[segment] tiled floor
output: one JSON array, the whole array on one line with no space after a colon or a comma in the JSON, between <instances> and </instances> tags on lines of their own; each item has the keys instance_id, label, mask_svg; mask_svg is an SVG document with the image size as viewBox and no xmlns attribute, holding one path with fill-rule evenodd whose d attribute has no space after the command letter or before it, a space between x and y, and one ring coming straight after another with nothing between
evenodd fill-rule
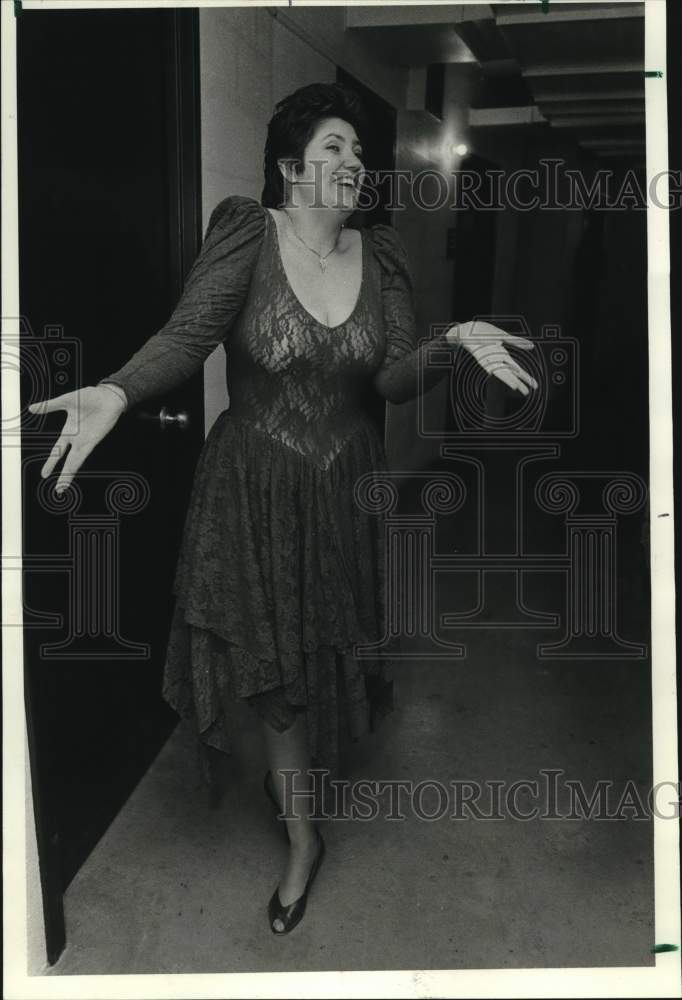
<instances>
[{"instance_id":1,"label":"tiled floor","mask_svg":"<svg viewBox=\"0 0 682 1000\"><path fill-rule=\"evenodd\" d=\"M265 907L278 878L285 848L260 784L265 767L259 733L247 729L253 718L247 708L240 747L230 762L228 793L220 808L211 810L199 778L192 734L182 723L73 882L66 895L68 946L52 974L447 968L458 969L653 965L653 867L651 822L641 820L459 819L422 820L408 809L405 821L327 822L324 828L328 852L311 896L305 919L289 937L277 938L268 929ZM396 672L396 710L380 731L355 748L347 769L350 776L382 779L504 781L542 779L541 769L562 769L566 778L581 779L588 793L600 778L614 782L610 806L614 808L629 779L645 794L650 768L650 679L647 661L555 661L536 658L541 632L498 630L467 632L467 657L449 661L405 661ZM436 801L424 796L426 810ZM521 809L530 802L519 794Z\"/></svg>"}]
</instances>

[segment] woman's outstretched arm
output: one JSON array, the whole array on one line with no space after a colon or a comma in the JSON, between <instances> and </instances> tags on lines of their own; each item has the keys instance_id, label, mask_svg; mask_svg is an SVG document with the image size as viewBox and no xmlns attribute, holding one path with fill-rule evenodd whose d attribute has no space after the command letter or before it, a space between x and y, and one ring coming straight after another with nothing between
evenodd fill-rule
<instances>
[{"instance_id":1,"label":"woman's outstretched arm","mask_svg":"<svg viewBox=\"0 0 682 1000\"><path fill-rule=\"evenodd\" d=\"M442 368L426 367L426 352L435 348L451 349L453 345L446 337L445 332L419 345L414 308L414 294L406 249L398 234L390 226L376 225L371 231L375 252L381 271L381 288L386 346L386 352L381 365L374 377L374 387L381 396L390 402L401 403L417 396L421 390L426 391L442 379L449 372L447 366Z\"/></svg>"},{"instance_id":2,"label":"woman's outstretched arm","mask_svg":"<svg viewBox=\"0 0 682 1000\"><path fill-rule=\"evenodd\" d=\"M390 226L378 225L372 229L375 252L381 268L383 313L386 338L386 354L374 378L374 385L378 393L390 402L402 403L429 389L451 371L449 364L426 366L427 354L439 348L452 354L452 349L466 350L486 372L498 378L511 388L526 394L539 384L508 354L507 345L527 350L534 346L530 339L507 333L490 323L478 320L449 326L433 337L419 342L415 317L413 289L407 254L402 240Z\"/></svg>"},{"instance_id":3,"label":"woman's outstretched arm","mask_svg":"<svg viewBox=\"0 0 682 1000\"><path fill-rule=\"evenodd\" d=\"M89 386L49 399L33 402L27 409L35 414L63 411L67 414L59 436L40 473L44 479L53 472L58 462L64 459L55 488L59 494L68 486L89 454L113 428L124 411L148 396L153 396L182 382L199 369L205 358L223 340L246 298L265 227L265 210L252 199L230 197L220 203L212 214L202 248L186 280L182 297L168 322L141 347L123 367L94 386Z\"/></svg>"},{"instance_id":4,"label":"woman's outstretched arm","mask_svg":"<svg viewBox=\"0 0 682 1000\"><path fill-rule=\"evenodd\" d=\"M265 229L265 210L253 199L232 196L223 200L212 213L202 247L185 281L183 293L168 322L145 343L119 370L100 380L99 385L117 386L124 395L127 408L179 385L200 369L204 361L226 337L230 327L244 304Z\"/></svg>"}]
</instances>

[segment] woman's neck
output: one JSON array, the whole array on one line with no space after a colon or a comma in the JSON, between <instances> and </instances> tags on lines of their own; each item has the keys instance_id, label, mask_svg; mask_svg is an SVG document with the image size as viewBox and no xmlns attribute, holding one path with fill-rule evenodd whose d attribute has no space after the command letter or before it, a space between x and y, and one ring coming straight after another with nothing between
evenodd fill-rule
<instances>
[{"instance_id":1,"label":"woman's neck","mask_svg":"<svg viewBox=\"0 0 682 1000\"><path fill-rule=\"evenodd\" d=\"M293 228L295 233L311 246L320 249L321 252L335 245L346 218L351 214L332 209L298 205L289 203L283 207L283 211Z\"/></svg>"}]
</instances>

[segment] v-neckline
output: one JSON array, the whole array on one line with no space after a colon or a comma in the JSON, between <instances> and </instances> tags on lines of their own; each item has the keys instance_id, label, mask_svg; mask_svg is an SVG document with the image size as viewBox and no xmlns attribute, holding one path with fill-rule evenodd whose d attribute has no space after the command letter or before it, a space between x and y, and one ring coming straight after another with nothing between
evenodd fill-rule
<instances>
[{"instance_id":1,"label":"v-neckline","mask_svg":"<svg viewBox=\"0 0 682 1000\"><path fill-rule=\"evenodd\" d=\"M329 331L337 331L349 323L353 318L359 309L366 282L366 250L363 230L359 228L361 252L361 280L354 306L348 316L341 322L332 326L324 323L312 314L303 304L294 290L285 268L280 245L278 225L270 209L266 208L272 238L275 245L275 254L285 283L290 295L305 315L323 329Z\"/></svg>"}]
</instances>

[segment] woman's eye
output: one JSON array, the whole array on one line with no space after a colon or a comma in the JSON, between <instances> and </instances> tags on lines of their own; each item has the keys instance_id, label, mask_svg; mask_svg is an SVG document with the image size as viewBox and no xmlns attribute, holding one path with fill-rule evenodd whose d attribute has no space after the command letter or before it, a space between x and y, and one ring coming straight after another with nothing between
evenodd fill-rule
<instances>
[{"instance_id":1,"label":"woman's eye","mask_svg":"<svg viewBox=\"0 0 682 1000\"><path fill-rule=\"evenodd\" d=\"M335 152L340 152L340 147L337 145L331 145L327 148L330 149L337 151Z\"/></svg>"}]
</instances>

